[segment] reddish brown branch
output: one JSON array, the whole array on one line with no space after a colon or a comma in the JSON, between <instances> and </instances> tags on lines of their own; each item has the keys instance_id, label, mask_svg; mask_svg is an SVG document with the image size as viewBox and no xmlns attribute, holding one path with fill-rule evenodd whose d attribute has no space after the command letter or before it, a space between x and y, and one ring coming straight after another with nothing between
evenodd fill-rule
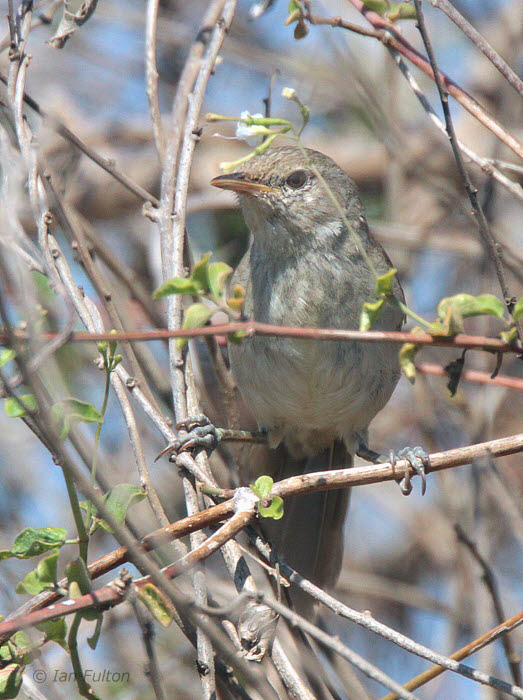
<instances>
[{"instance_id":1,"label":"reddish brown branch","mask_svg":"<svg viewBox=\"0 0 523 700\"><path fill-rule=\"evenodd\" d=\"M400 34L394 24L375 12L368 9L361 0L348 0L358 10L377 31L383 33L381 40L385 45L396 50L421 70L434 81L434 73L428 59ZM455 98L460 104L518 155L523 159L523 145L511 135L491 116L485 112L481 105L443 72L439 71L439 75L445 90Z\"/></svg>"},{"instance_id":2,"label":"reddish brown branch","mask_svg":"<svg viewBox=\"0 0 523 700\"><path fill-rule=\"evenodd\" d=\"M460 334L451 337L445 336L435 336L425 333L382 331L367 331L278 326L252 321L236 321L230 323L206 326L201 328L168 330L162 329L147 331L123 331L96 333L85 331L78 331L71 334L69 340L73 342L80 342L109 340L122 341L149 341L180 337L224 336L239 331L248 336L260 335L306 339L342 340L356 342L375 342L412 343L422 346L434 346L488 350L497 353L522 352L517 342L510 343L498 338ZM56 333L44 333L40 336L46 341L55 339ZM0 345L10 342L6 334L0 331ZM25 332L17 331L16 336L22 340L28 337Z\"/></svg>"},{"instance_id":3,"label":"reddish brown branch","mask_svg":"<svg viewBox=\"0 0 523 700\"><path fill-rule=\"evenodd\" d=\"M470 382L501 386L512 389L523 390L523 379L521 378L504 375L498 375L492 378L489 372L475 370L463 370L460 378ZM449 376L443 367L435 363L423 362L416 364L416 370L424 374L447 377Z\"/></svg>"}]
</instances>

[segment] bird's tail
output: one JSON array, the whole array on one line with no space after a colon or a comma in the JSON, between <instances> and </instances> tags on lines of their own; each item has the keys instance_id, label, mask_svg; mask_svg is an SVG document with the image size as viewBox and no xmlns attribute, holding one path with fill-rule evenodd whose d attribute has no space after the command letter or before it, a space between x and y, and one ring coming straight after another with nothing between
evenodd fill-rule
<instances>
[{"instance_id":1,"label":"bird's tail","mask_svg":"<svg viewBox=\"0 0 523 700\"><path fill-rule=\"evenodd\" d=\"M349 488L309 494L288 499L285 504L283 518L278 521L267 519L263 521L263 531L274 545L279 556L300 574L322 588L333 588L340 574L343 554L344 526L349 500ZM352 458L341 441L337 441L329 449L318 455L300 460L292 459L283 446L264 455L263 466L257 463L258 474L265 473L278 480L299 474L351 466ZM312 610L313 600L294 586L290 595L299 613L306 614Z\"/></svg>"}]
</instances>

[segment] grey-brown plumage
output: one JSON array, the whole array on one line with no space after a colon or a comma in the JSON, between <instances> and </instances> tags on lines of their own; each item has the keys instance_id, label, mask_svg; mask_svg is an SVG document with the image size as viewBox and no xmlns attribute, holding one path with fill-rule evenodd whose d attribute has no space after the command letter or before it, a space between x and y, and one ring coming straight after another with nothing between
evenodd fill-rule
<instances>
[{"instance_id":1,"label":"grey-brown plumage","mask_svg":"<svg viewBox=\"0 0 523 700\"><path fill-rule=\"evenodd\" d=\"M240 172L215 178L211 184L238 192L243 215L253 240L232 280L246 288L245 316L268 324L346 329L358 329L363 302L375 300L375 279L393 267L387 255L369 231L355 183L328 157L314 150L285 147L267 151L247 162ZM360 442L366 442L367 427L376 414L388 401L399 378L397 348L384 344L368 344L255 336L229 348L231 367L242 395L261 429L267 430L279 467L274 469L276 478L328 466L326 455L331 454L331 466L348 466ZM302 513L302 525L287 511L287 523L278 529L284 557L301 566L300 573L321 583L333 584L341 559L341 529L346 507L346 495L331 493L310 497L307 504L297 499L291 510ZM403 322L402 312L388 305L374 326L384 330L398 330ZM403 300L401 286L395 281L394 293Z\"/></svg>"}]
</instances>

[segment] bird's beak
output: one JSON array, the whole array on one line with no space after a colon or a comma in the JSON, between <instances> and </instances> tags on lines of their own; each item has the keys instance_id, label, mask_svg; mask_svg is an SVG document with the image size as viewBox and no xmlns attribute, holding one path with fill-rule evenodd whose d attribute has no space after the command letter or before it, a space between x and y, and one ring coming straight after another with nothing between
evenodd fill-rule
<instances>
[{"instance_id":1,"label":"bird's beak","mask_svg":"<svg viewBox=\"0 0 523 700\"><path fill-rule=\"evenodd\" d=\"M259 192L270 192L275 191L274 188L265 185L259 182L249 179L247 173L239 172L218 176L211 180L210 184L216 187L241 193L255 194Z\"/></svg>"}]
</instances>

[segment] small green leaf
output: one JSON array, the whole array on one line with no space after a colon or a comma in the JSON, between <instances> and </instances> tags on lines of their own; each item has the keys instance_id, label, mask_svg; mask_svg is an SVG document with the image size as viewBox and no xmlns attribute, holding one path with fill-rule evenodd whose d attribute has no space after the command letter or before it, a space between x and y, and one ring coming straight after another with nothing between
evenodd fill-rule
<instances>
[{"instance_id":1,"label":"small green leaf","mask_svg":"<svg viewBox=\"0 0 523 700\"><path fill-rule=\"evenodd\" d=\"M261 516L267 518L271 518L275 520L281 519L284 513L284 504L283 499L277 496L273 496L270 505L266 507L260 504L258 506L258 511Z\"/></svg>"},{"instance_id":2,"label":"small green leaf","mask_svg":"<svg viewBox=\"0 0 523 700\"><path fill-rule=\"evenodd\" d=\"M397 273L396 269L393 268L383 275L377 277L376 282L376 295L379 296L383 295L387 296L391 296L393 294L392 285L394 280Z\"/></svg>"},{"instance_id":3,"label":"small green leaf","mask_svg":"<svg viewBox=\"0 0 523 700\"><path fill-rule=\"evenodd\" d=\"M389 9L389 3L385 0L363 0L363 4L364 4L366 8L377 13L382 16L383 16L385 12Z\"/></svg>"},{"instance_id":4,"label":"small green leaf","mask_svg":"<svg viewBox=\"0 0 523 700\"><path fill-rule=\"evenodd\" d=\"M204 326L216 310L209 307L202 303L195 303L188 307L185 312L182 327L184 329L190 329ZM179 349L183 349L188 342L188 338L177 338L176 344Z\"/></svg>"},{"instance_id":5,"label":"small green leaf","mask_svg":"<svg viewBox=\"0 0 523 700\"><path fill-rule=\"evenodd\" d=\"M135 503L139 502L145 498L146 494L142 488L133 484L123 483L115 486L106 494L104 501L107 508L118 523L122 524L125 520L128 508Z\"/></svg>"},{"instance_id":6,"label":"small green leaf","mask_svg":"<svg viewBox=\"0 0 523 700\"><path fill-rule=\"evenodd\" d=\"M194 281L190 278L172 278L161 285L153 294L153 298L156 299L171 295L184 295L182 294L194 295L199 294L200 290Z\"/></svg>"},{"instance_id":7,"label":"small green leaf","mask_svg":"<svg viewBox=\"0 0 523 700\"><path fill-rule=\"evenodd\" d=\"M70 598L76 598L91 592L91 579L90 574L84 560L79 557L70 562L66 567L65 573L69 586L69 594Z\"/></svg>"},{"instance_id":8,"label":"small green leaf","mask_svg":"<svg viewBox=\"0 0 523 700\"><path fill-rule=\"evenodd\" d=\"M271 491L274 482L271 477L266 475L261 475L255 482L255 483L250 485L251 490L261 499L268 497Z\"/></svg>"},{"instance_id":9,"label":"small green leaf","mask_svg":"<svg viewBox=\"0 0 523 700\"><path fill-rule=\"evenodd\" d=\"M92 650L96 649L99 639L101 632L103 620L103 616L102 613L98 613L96 620L96 625L95 630L92 636L87 639L88 644Z\"/></svg>"},{"instance_id":10,"label":"small green leaf","mask_svg":"<svg viewBox=\"0 0 523 700\"><path fill-rule=\"evenodd\" d=\"M237 330L227 335L228 341L234 344L241 344L242 340L247 336L247 332L243 330Z\"/></svg>"},{"instance_id":11,"label":"small green leaf","mask_svg":"<svg viewBox=\"0 0 523 700\"><path fill-rule=\"evenodd\" d=\"M521 297L516 303L513 309L512 313L514 321L516 321L523 316L523 297Z\"/></svg>"},{"instance_id":12,"label":"small green leaf","mask_svg":"<svg viewBox=\"0 0 523 700\"><path fill-rule=\"evenodd\" d=\"M375 302L368 302L364 303L360 318L360 325L359 330L364 331L368 331L379 316L382 308L385 302L383 298Z\"/></svg>"},{"instance_id":13,"label":"small green leaf","mask_svg":"<svg viewBox=\"0 0 523 700\"><path fill-rule=\"evenodd\" d=\"M492 315L503 320L505 308L502 302L496 296L489 294L474 296L463 292L452 297L442 299L438 305L437 311L439 319L444 321L448 315L448 310L451 306L455 308L463 318L480 315Z\"/></svg>"},{"instance_id":14,"label":"small green leaf","mask_svg":"<svg viewBox=\"0 0 523 700\"><path fill-rule=\"evenodd\" d=\"M0 370L7 364L15 358L16 352L11 348L4 348L0 354Z\"/></svg>"},{"instance_id":15,"label":"small green leaf","mask_svg":"<svg viewBox=\"0 0 523 700\"><path fill-rule=\"evenodd\" d=\"M508 331L502 331L500 334L501 337L505 342L510 343L514 341L518 336L517 328L514 324ZM0 562L3 557L3 552L0 551Z\"/></svg>"},{"instance_id":16,"label":"small green leaf","mask_svg":"<svg viewBox=\"0 0 523 700\"><path fill-rule=\"evenodd\" d=\"M397 3L391 4L389 10L384 14L388 19L393 22L397 20L406 19L417 19L416 8L407 2L401 2Z\"/></svg>"},{"instance_id":17,"label":"small green leaf","mask_svg":"<svg viewBox=\"0 0 523 700\"><path fill-rule=\"evenodd\" d=\"M64 544L66 537L66 530L62 528L50 527L44 528L26 528L17 536L10 552L12 556L22 559L30 558L51 550Z\"/></svg>"},{"instance_id":18,"label":"small green leaf","mask_svg":"<svg viewBox=\"0 0 523 700\"><path fill-rule=\"evenodd\" d=\"M210 252L203 255L199 262L194 265L190 276L199 291L198 293L203 295L209 291L208 262L211 256Z\"/></svg>"},{"instance_id":19,"label":"small green leaf","mask_svg":"<svg viewBox=\"0 0 523 700\"><path fill-rule=\"evenodd\" d=\"M230 266L223 262L216 262L210 264L208 267L208 279L210 291L215 298L220 299L223 293L227 281L233 270Z\"/></svg>"},{"instance_id":20,"label":"small green leaf","mask_svg":"<svg viewBox=\"0 0 523 700\"><path fill-rule=\"evenodd\" d=\"M42 559L38 564L37 568L26 575L23 581L18 584L15 590L19 594L25 594L36 595L48 588L56 582L57 574L57 565L59 550L55 549L51 555Z\"/></svg>"},{"instance_id":21,"label":"small green leaf","mask_svg":"<svg viewBox=\"0 0 523 700\"><path fill-rule=\"evenodd\" d=\"M420 347L412 343L405 343L401 348L399 352L399 361L401 369L410 383L414 384L415 380L416 370L414 362L414 358Z\"/></svg>"},{"instance_id":22,"label":"small green leaf","mask_svg":"<svg viewBox=\"0 0 523 700\"><path fill-rule=\"evenodd\" d=\"M53 641L60 645L66 652L69 652L68 645L66 640L67 632L67 626L64 618L60 618L56 620L49 620L36 625L37 629L46 635L46 641Z\"/></svg>"},{"instance_id":23,"label":"small green leaf","mask_svg":"<svg viewBox=\"0 0 523 700\"><path fill-rule=\"evenodd\" d=\"M51 407L51 415L56 424L60 439L64 440L68 435L71 425L79 423L104 423L104 416L92 404L73 397L69 397L58 402Z\"/></svg>"},{"instance_id":24,"label":"small green leaf","mask_svg":"<svg viewBox=\"0 0 523 700\"><path fill-rule=\"evenodd\" d=\"M4 400L4 408L6 413L11 417L21 417L25 416L27 412L25 407L34 412L37 407L35 396L31 394L19 396L24 405L21 404L18 400L13 397L9 397Z\"/></svg>"},{"instance_id":25,"label":"small green leaf","mask_svg":"<svg viewBox=\"0 0 523 700\"><path fill-rule=\"evenodd\" d=\"M48 588L48 584L43 584L39 579L36 570L33 570L24 577L23 581L19 582L15 588L15 592L22 595L27 594L32 596L37 595Z\"/></svg>"},{"instance_id":26,"label":"small green leaf","mask_svg":"<svg viewBox=\"0 0 523 700\"><path fill-rule=\"evenodd\" d=\"M152 584L147 584L139 589L138 597L144 603L151 613L156 621L164 627L167 627L171 624L173 616L173 610L170 602L157 587Z\"/></svg>"},{"instance_id":27,"label":"small green leaf","mask_svg":"<svg viewBox=\"0 0 523 700\"><path fill-rule=\"evenodd\" d=\"M0 700L8 700L17 697L21 687L24 667L13 663L14 664L9 664L0 670Z\"/></svg>"}]
</instances>

